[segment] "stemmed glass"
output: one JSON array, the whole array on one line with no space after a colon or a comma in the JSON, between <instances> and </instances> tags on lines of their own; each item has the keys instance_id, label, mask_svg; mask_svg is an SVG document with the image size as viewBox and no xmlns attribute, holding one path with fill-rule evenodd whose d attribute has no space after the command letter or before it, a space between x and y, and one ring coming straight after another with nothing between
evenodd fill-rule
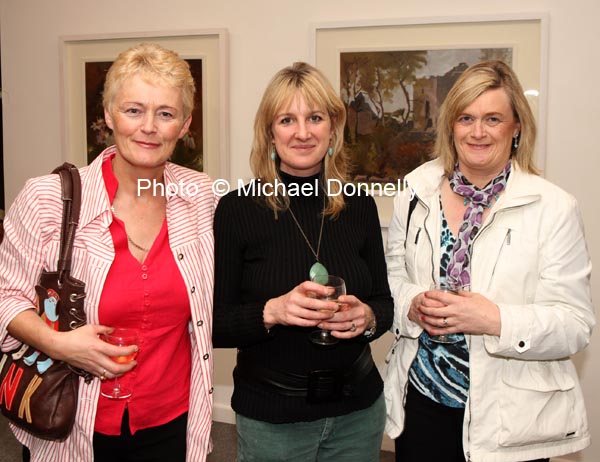
<instances>
[{"instance_id":1,"label":"stemmed glass","mask_svg":"<svg viewBox=\"0 0 600 462\"><path fill-rule=\"evenodd\" d=\"M315 279L316 282L333 289L327 296L317 296L315 297L321 300L332 300L336 301L342 295L346 295L346 288L344 280L337 276L328 275L327 277L320 277ZM330 331L321 329L309 333L310 342L320 345L333 345L339 342L339 339L331 335ZM338 302L337 308L332 311L336 312L340 307ZM329 312L333 310L319 310L323 312Z\"/></svg>"},{"instance_id":2,"label":"stemmed glass","mask_svg":"<svg viewBox=\"0 0 600 462\"><path fill-rule=\"evenodd\" d=\"M116 346L123 346L138 345L139 341L138 333L136 330L128 328L115 328L113 332L109 334L102 334L101 338L106 342ZM132 390L121 385L119 377L115 377L114 379L106 382L106 386L102 387L101 392L102 396L112 399L122 399L129 398L132 394ZM137 355L137 350L129 355L112 357L111 358L115 363L124 364L131 362Z\"/></svg>"}]
</instances>

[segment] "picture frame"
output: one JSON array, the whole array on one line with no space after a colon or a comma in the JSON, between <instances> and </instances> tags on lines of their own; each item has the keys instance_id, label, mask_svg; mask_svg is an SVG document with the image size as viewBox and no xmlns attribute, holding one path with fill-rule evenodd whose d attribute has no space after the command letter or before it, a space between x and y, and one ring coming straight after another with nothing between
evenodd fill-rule
<instances>
[{"instance_id":1,"label":"picture frame","mask_svg":"<svg viewBox=\"0 0 600 462\"><path fill-rule=\"evenodd\" d=\"M198 128L201 142L201 169L213 178L229 178L229 101L228 90L229 76L228 33L226 29L206 29L204 30L130 33L95 35L64 36L60 38L61 81L62 145L64 159L78 166L88 165L88 154L94 141L89 141L90 123L86 121L90 111L87 99L89 95L89 79L99 81L99 76L93 77L93 73L104 72L118 54L139 43L154 42L176 52L190 63L193 75L195 66L200 69L201 81L196 83L200 104L200 114L201 124Z\"/></svg>"},{"instance_id":2,"label":"picture frame","mask_svg":"<svg viewBox=\"0 0 600 462\"><path fill-rule=\"evenodd\" d=\"M480 49L512 49L512 65L522 84L537 121L538 135L535 157L536 164L543 172L544 166L546 138L546 109L548 22L547 13L534 12L520 14L481 16L416 18L396 20L379 20L312 24L309 38L312 63L325 74L343 100L345 95L341 85L342 79L341 61L352 54L427 51ZM393 198L403 190L404 178L391 178L397 186L389 194L373 193L379 212L382 228L388 228L393 209ZM346 146L354 165L364 160L358 158L358 152L352 152L346 138ZM384 188L372 188L372 191L380 191ZM347 127L347 138L351 130ZM349 120L353 120L349 110Z\"/></svg>"}]
</instances>

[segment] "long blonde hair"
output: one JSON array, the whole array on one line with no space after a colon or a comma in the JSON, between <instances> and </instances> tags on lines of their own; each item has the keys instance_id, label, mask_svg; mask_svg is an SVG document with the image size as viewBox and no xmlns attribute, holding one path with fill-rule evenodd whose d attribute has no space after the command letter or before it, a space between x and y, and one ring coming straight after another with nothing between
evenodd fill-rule
<instances>
[{"instance_id":1,"label":"long blonde hair","mask_svg":"<svg viewBox=\"0 0 600 462\"><path fill-rule=\"evenodd\" d=\"M466 69L450 90L440 109L438 121L438 131L434 151L434 155L443 159L445 172L448 176L454 170L454 166L457 160L457 154L453 140L453 129L458 116L476 99L486 91L499 88L504 89L509 99L515 118L520 125L520 130L518 138L518 147L512 151L511 156L524 171L534 174L540 174L533 161L533 152L535 144L537 131L534 117L530 107L524 95L523 89L516 75L510 67L501 61L493 60L478 63Z\"/></svg>"},{"instance_id":2,"label":"long blonde hair","mask_svg":"<svg viewBox=\"0 0 600 462\"><path fill-rule=\"evenodd\" d=\"M274 149L272 127L275 116L299 93L310 107L325 111L331 119L332 135L330 146L333 152L331 156L325 154L323 162L322 181L326 182L330 179L335 179L343 182L347 180L348 159L343 147L343 135L346 118L345 106L327 79L318 69L304 62L298 62L277 72L266 88L256 114L254 125L254 138L250 158L251 167L254 175L264 183L273 183L281 180L278 170L278 162L271 159L271 153ZM345 206L343 194L327 197L324 214L336 218ZM289 208L289 197L281 195L273 195L264 199L267 206L276 213Z\"/></svg>"}]
</instances>

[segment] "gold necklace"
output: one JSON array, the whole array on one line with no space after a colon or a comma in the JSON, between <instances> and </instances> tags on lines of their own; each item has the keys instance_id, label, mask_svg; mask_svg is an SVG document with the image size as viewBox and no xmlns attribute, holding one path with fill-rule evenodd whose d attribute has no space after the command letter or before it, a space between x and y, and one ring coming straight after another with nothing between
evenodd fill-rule
<instances>
[{"instance_id":1,"label":"gold necklace","mask_svg":"<svg viewBox=\"0 0 600 462\"><path fill-rule=\"evenodd\" d=\"M322 216L318 241L317 246L317 250L314 249L298 221L290 206L288 208L292 218L316 260L316 261L311 267L309 271L309 277L311 281L315 281L321 283L321 281L326 280L328 275L328 272L324 265L320 263L319 259L320 247L322 238L325 216L324 212L325 206L325 200L324 198Z\"/></svg>"},{"instance_id":2,"label":"gold necklace","mask_svg":"<svg viewBox=\"0 0 600 462\"><path fill-rule=\"evenodd\" d=\"M129 243L136 248L146 253L150 252L150 248L146 248L141 246L133 241L129 234L126 231L126 236ZM116 213L114 206L111 206L111 211L114 215L114 216L118 218L118 216Z\"/></svg>"}]
</instances>

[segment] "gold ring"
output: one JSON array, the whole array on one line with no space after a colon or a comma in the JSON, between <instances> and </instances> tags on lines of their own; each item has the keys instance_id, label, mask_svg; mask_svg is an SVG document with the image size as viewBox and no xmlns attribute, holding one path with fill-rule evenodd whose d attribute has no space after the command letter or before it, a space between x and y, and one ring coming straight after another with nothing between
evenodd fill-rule
<instances>
[{"instance_id":1,"label":"gold ring","mask_svg":"<svg viewBox=\"0 0 600 462\"><path fill-rule=\"evenodd\" d=\"M105 375L107 371L105 370L107 369L103 369L103 370L100 376L99 377L101 381L102 381L106 380L106 375Z\"/></svg>"},{"instance_id":2,"label":"gold ring","mask_svg":"<svg viewBox=\"0 0 600 462\"><path fill-rule=\"evenodd\" d=\"M355 332L357 330L357 326L354 323L353 321L350 329L351 332Z\"/></svg>"},{"instance_id":3,"label":"gold ring","mask_svg":"<svg viewBox=\"0 0 600 462\"><path fill-rule=\"evenodd\" d=\"M447 327L448 324L447 319L445 316L442 321L442 323L443 327Z\"/></svg>"}]
</instances>

